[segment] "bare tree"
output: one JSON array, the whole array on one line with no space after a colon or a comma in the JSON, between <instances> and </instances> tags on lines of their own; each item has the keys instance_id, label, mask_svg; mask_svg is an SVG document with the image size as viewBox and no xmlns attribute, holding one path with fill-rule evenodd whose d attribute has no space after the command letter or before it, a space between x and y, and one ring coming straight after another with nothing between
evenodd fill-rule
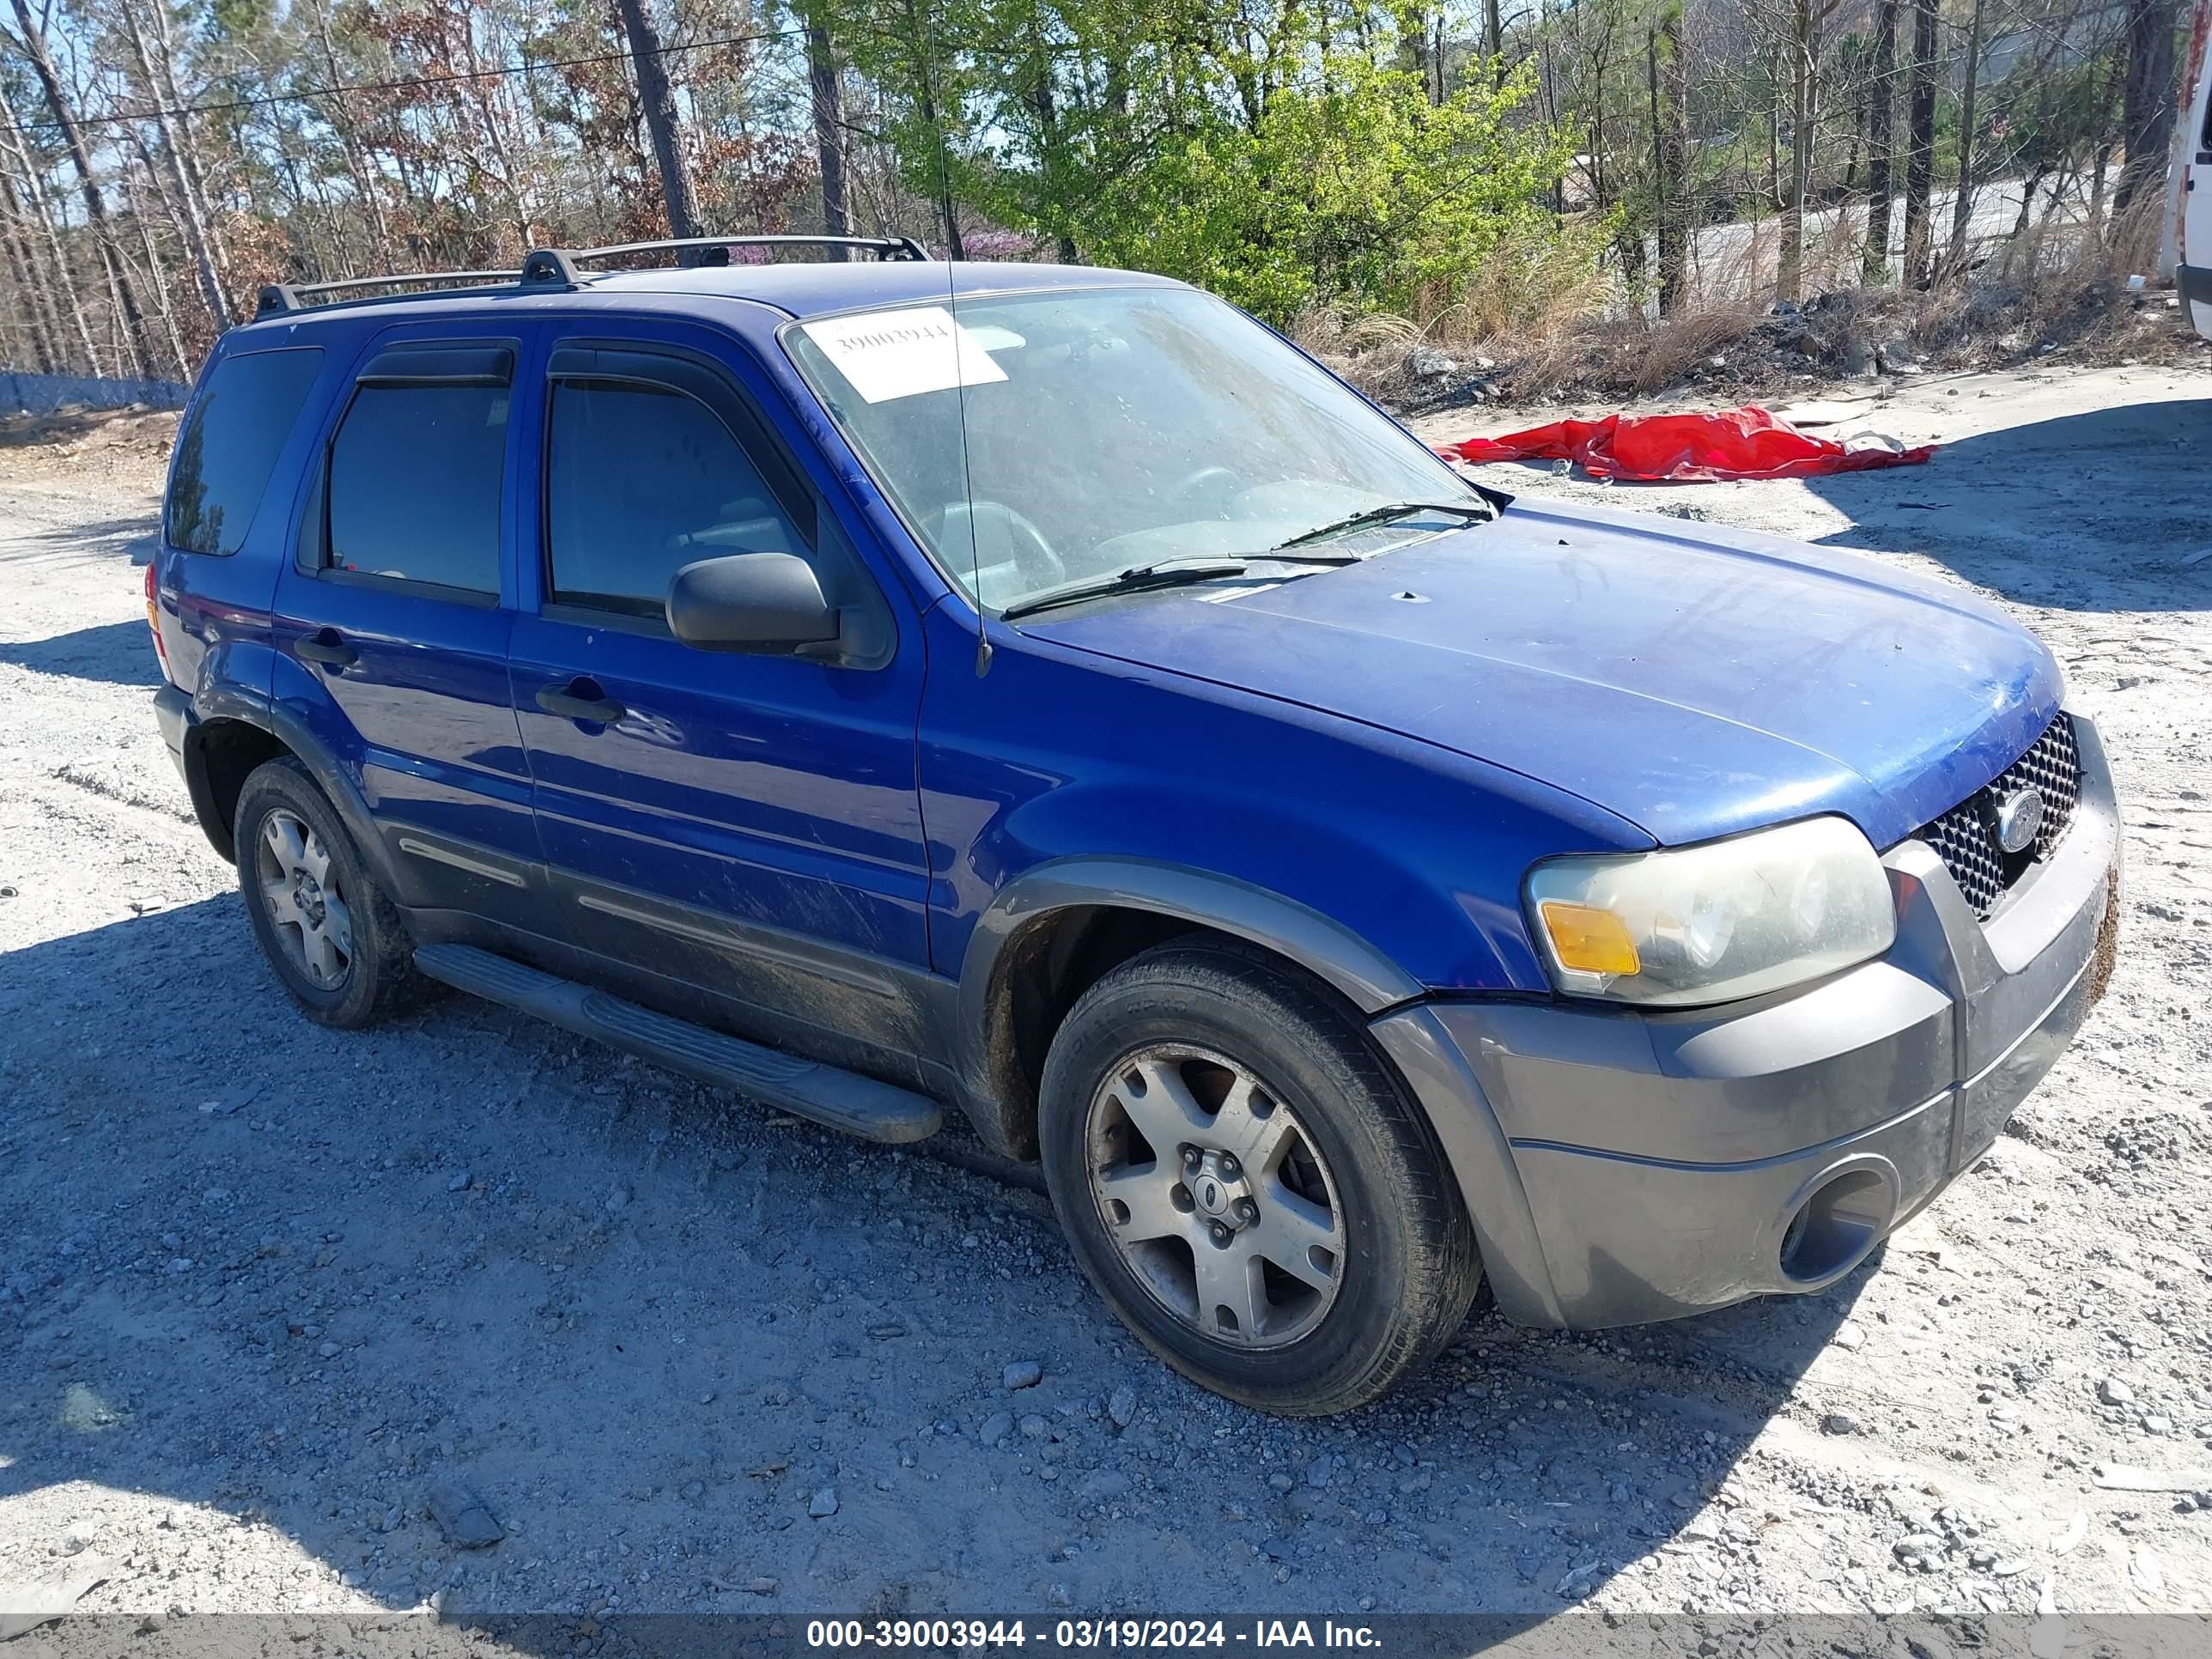
<instances>
[{"instance_id":1,"label":"bare tree","mask_svg":"<svg viewBox=\"0 0 2212 1659\"><path fill-rule=\"evenodd\" d=\"M1804 216L1810 186L1814 137L1814 83L1817 68L1816 10L1812 0L1792 0L1786 55L1790 72L1791 124L1790 175L1780 227L1781 243L1778 257L1778 293L1782 299L1795 301L1802 295Z\"/></svg>"},{"instance_id":2,"label":"bare tree","mask_svg":"<svg viewBox=\"0 0 2212 1659\"><path fill-rule=\"evenodd\" d=\"M190 379L194 358L188 351L168 296L158 251L152 234L153 217L146 210L141 195L137 169L125 167L121 180L132 224L136 227L147 274L147 283L178 379ZM120 256L127 262L127 253Z\"/></svg>"},{"instance_id":3,"label":"bare tree","mask_svg":"<svg viewBox=\"0 0 2212 1659\"><path fill-rule=\"evenodd\" d=\"M146 95L152 105L161 138L156 159L168 173L167 188L163 194L192 263L200 295L218 330L234 320L222 286L216 244L203 202L185 167L185 152L187 143L179 118L164 99L164 76L156 72L154 54L138 15L138 0L122 0L119 12ZM165 0L153 0L150 10L161 12Z\"/></svg>"},{"instance_id":4,"label":"bare tree","mask_svg":"<svg viewBox=\"0 0 2212 1659\"><path fill-rule=\"evenodd\" d=\"M320 100L324 114L338 140L360 210L366 215L373 240L370 252L386 270L396 265L395 243L385 199L382 177L368 154L368 147L347 94L333 94ZM328 0L315 11L317 39L321 55L320 70L331 86L341 85L346 78L337 55Z\"/></svg>"},{"instance_id":5,"label":"bare tree","mask_svg":"<svg viewBox=\"0 0 2212 1659\"><path fill-rule=\"evenodd\" d=\"M842 79L824 9L817 1L808 11L805 25L805 43L811 115L820 178L823 228L831 235L848 234L853 225L847 173ZM830 258L844 259L846 250L833 247Z\"/></svg>"},{"instance_id":6,"label":"bare tree","mask_svg":"<svg viewBox=\"0 0 2212 1659\"><path fill-rule=\"evenodd\" d=\"M661 38L641 0L617 0L624 30L629 40L637 92L653 151L672 236L681 239L703 234L696 212L690 182L683 161L678 118L672 90L665 66Z\"/></svg>"},{"instance_id":7,"label":"bare tree","mask_svg":"<svg viewBox=\"0 0 2212 1659\"><path fill-rule=\"evenodd\" d=\"M1893 131L1898 0L1877 0L1875 52L1868 106L1867 152L1869 189L1867 233L1862 263L1863 280L1882 284L1889 279L1888 253L1892 234Z\"/></svg>"},{"instance_id":8,"label":"bare tree","mask_svg":"<svg viewBox=\"0 0 2212 1659\"><path fill-rule=\"evenodd\" d=\"M78 282L74 277L38 170L32 161L18 113L3 88L0 88L0 171L7 173L9 196L20 191L26 204L25 217L36 228L46 257L47 270L40 279L56 298L58 315L65 313L85 371L97 375L100 366Z\"/></svg>"},{"instance_id":9,"label":"bare tree","mask_svg":"<svg viewBox=\"0 0 2212 1659\"><path fill-rule=\"evenodd\" d=\"M1937 35L1936 0L1912 0L1914 23L1914 52L1908 90L1908 126L1905 180L1904 277L1908 284L1919 285L1927 279L1932 251L1929 216L1933 162Z\"/></svg>"},{"instance_id":10,"label":"bare tree","mask_svg":"<svg viewBox=\"0 0 2212 1659\"><path fill-rule=\"evenodd\" d=\"M45 284L38 278L30 246L23 233L23 228L11 180L0 180L0 198L4 198L4 212L0 212L0 243L3 243L7 264L33 360L41 373L54 374L62 367L58 331L48 308Z\"/></svg>"},{"instance_id":11,"label":"bare tree","mask_svg":"<svg viewBox=\"0 0 2212 1659\"><path fill-rule=\"evenodd\" d=\"M228 279L230 263L209 190L186 99L176 76L176 53L168 6L164 0L153 0L145 7L151 40L150 60L156 80L156 101L173 112L179 139L179 157L219 274Z\"/></svg>"},{"instance_id":12,"label":"bare tree","mask_svg":"<svg viewBox=\"0 0 2212 1659\"><path fill-rule=\"evenodd\" d=\"M118 311L136 372L141 378L155 378L155 358L141 306L125 268L101 192L100 182L78 121L52 55L46 27L52 9L34 20L27 0L12 0L18 33L11 36L0 28L0 36L26 59L38 81L54 126L62 137L77 179L85 211Z\"/></svg>"},{"instance_id":13,"label":"bare tree","mask_svg":"<svg viewBox=\"0 0 2212 1659\"><path fill-rule=\"evenodd\" d=\"M1679 4L1665 6L1654 27L1647 31L1647 88L1651 115L1659 306L1662 315L1674 314L1683 302L1688 232L1687 214L1686 147L1684 129L1684 80Z\"/></svg>"},{"instance_id":14,"label":"bare tree","mask_svg":"<svg viewBox=\"0 0 2212 1659\"><path fill-rule=\"evenodd\" d=\"M1981 71L1984 0L1972 0L1959 121L1958 155L1958 180L1947 264L1954 272L1964 267L1974 197L1973 178L1976 158L1976 105Z\"/></svg>"},{"instance_id":15,"label":"bare tree","mask_svg":"<svg viewBox=\"0 0 2212 1659\"><path fill-rule=\"evenodd\" d=\"M2125 156L2114 197L2115 214L2124 212L2137 193L2163 178L2175 112L2174 40L2177 25L2177 0L2129 0L2127 16L2127 67L2123 94L2122 137Z\"/></svg>"}]
</instances>

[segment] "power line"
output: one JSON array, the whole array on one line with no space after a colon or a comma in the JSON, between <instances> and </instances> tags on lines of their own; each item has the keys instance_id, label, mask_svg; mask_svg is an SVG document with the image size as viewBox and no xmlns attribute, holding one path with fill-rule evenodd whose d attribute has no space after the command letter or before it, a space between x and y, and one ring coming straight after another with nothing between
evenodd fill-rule
<instances>
[{"instance_id":1,"label":"power line","mask_svg":"<svg viewBox=\"0 0 2212 1659\"><path fill-rule=\"evenodd\" d=\"M627 50L554 59L532 59L483 70L379 82L349 83L285 93L266 94L217 101L76 117L79 128L219 113L313 100L349 94L416 90L550 70L635 60L635 50ZM659 56L765 42L803 35L806 31L800 26L745 34L716 37L663 46ZM59 121L47 120L0 125L0 131L19 135L63 131Z\"/></svg>"}]
</instances>

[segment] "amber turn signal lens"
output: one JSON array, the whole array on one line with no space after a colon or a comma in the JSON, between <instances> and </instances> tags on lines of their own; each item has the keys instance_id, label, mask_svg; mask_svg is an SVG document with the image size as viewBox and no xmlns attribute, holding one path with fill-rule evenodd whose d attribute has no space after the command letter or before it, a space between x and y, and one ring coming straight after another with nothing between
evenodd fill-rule
<instances>
[{"instance_id":1,"label":"amber turn signal lens","mask_svg":"<svg viewBox=\"0 0 2212 1659\"><path fill-rule=\"evenodd\" d=\"M1641 963L1633 940L1624 921L1610 911L1558 901L1545 901L1538 907L1560 966L1570 969L1610 975L1633 975L1640 971Z\"/></svg>"}]
</instances>

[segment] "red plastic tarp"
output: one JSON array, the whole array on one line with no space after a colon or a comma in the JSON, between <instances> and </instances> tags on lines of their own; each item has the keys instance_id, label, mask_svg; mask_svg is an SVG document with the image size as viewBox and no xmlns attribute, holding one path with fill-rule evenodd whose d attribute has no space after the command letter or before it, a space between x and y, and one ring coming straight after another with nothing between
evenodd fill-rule
<instances>
[{"instance_id":1,"label":"red plastic tarp","mask_svg":"<svg viewBox=\"0 0 2212 1659\"><path fill-rule=\"evenodd\" d=\"M1474 463L1547 459L1576 461L1593 477L1644 482L1689 482L1800 477L1926 462L1937 447L1933 444L1908 448L1875 436L1841 441L1803 432L1757 405L1715 413L1646 416L1610 415L1595 421L1567 420L1507 434L1437 446L1444 458Z\"/></svg>"}]
</instances>

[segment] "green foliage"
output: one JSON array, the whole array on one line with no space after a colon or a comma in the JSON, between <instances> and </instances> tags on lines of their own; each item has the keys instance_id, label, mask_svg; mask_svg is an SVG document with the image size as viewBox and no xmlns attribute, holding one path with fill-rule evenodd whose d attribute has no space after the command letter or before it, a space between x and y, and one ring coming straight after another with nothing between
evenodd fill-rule
<instances>
[{"instance_id":1,"label":"green foliage","mask_svg":"<svg viewBox=\"0 0 2212 1659\"><path fill-rule=\"evenodd\" d=\"M1506 118L1527 94L1526 81L1464 88L1440 106L1431 103L1418 76L1349 55L1327 58L1311 86L1291 87L1270 99L1254 127L1217 119L1197 127L1118 191L1085 213L1075 239L1103 262L1150 266L1204 285L1276 321L1315 303L1415 315L1457 302L1493 250L1507 240L1550 240L1559 225L1541 202L1565 163L1563 151L1539 131L1510 126Z\"/></svg>"},{"instance_id":2,"label":"green foliage","mask_svg":"<svg viewBox=\"0 0 2212 1659\"><path fill-rule=\"evenodd\" d=\"M1567 161L1565 146L1528 111L1534 73L1525 69L1498 85L1482 71L1440 103L1398 50L1363 49L1294 4L1248 10L1249 28L1222 30L1202 7L1133 7L1115 0L1045 13L1033 0L982 0L957 31L965 46L937 94L948 143L944 165L954 196L981 215L1085 261L1154 270L1203 285L1279 324L1313 306L1425 317L1460 301L1503 245L1549 254L1565 235L1548 202ZM935 194L936 133L910 122L896 126L910 188Z\"/></svg>"}]
</instances>

